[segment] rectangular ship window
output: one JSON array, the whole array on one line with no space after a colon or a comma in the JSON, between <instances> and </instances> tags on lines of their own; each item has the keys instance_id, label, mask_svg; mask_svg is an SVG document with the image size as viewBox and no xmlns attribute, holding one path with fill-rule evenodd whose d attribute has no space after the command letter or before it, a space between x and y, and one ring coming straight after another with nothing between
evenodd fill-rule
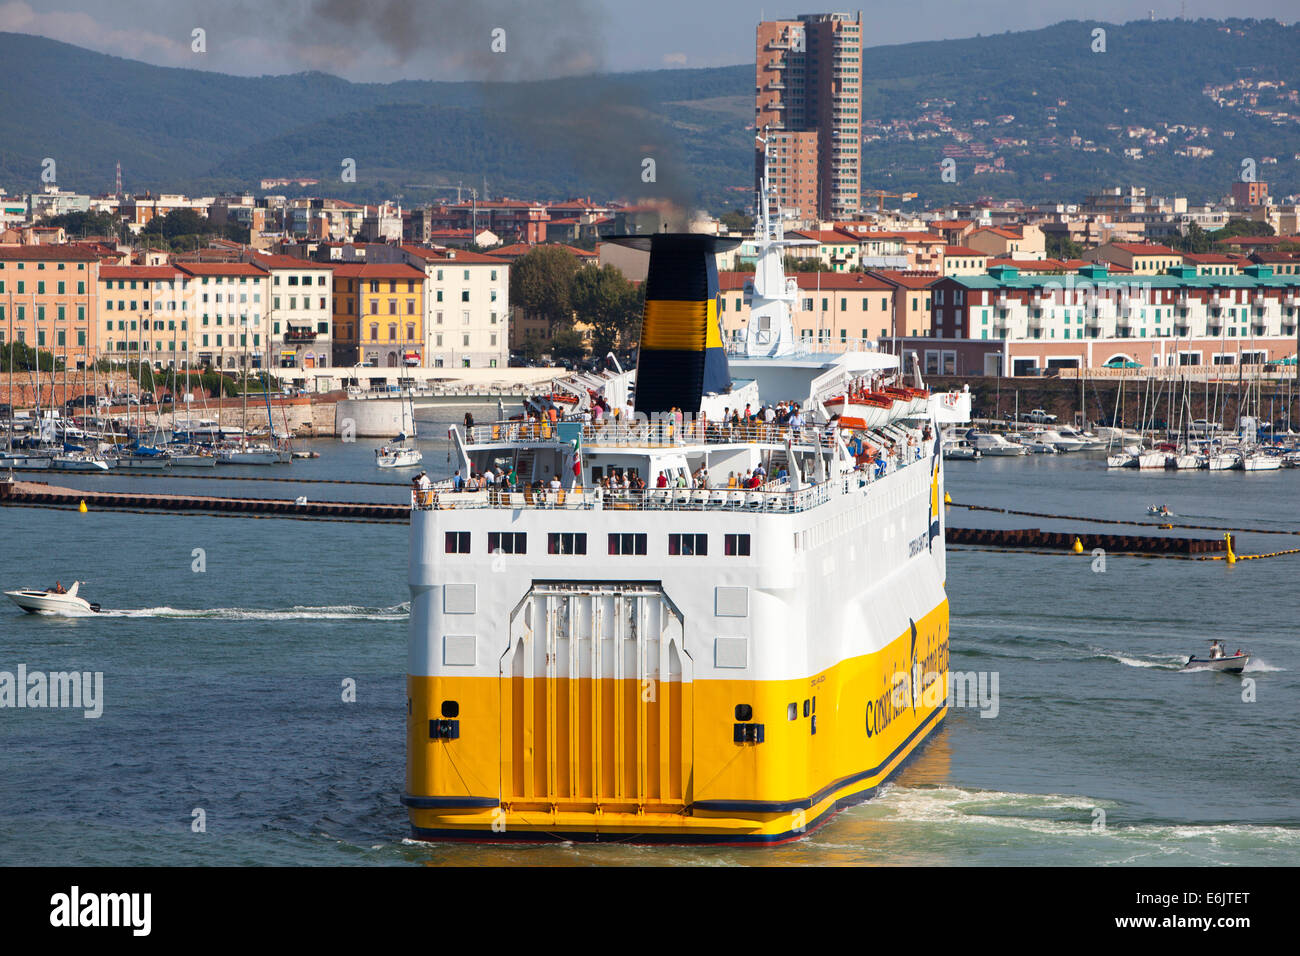
<instances>
[{"instance_id":1,"label":"rectangular ship window","mask_svg":"<svg viewBox=\"0 0 1300 956\"><path fill-rule=\"evenodd\" d=\"M669 555L678 556L702 556L707 555L707 534L682 533L669 535L669 545L668 549Z\"/></svg>"},{"instance_id":2,"label":"rectangular ship window","mask_svg":"<svg viewBox=\"0 0 1300 956\"><path fill-rule=\"evenodd\" d=\"M724 537L724 552L726 556L750 556L750 534L726 534Z\"/></svg>"},{"instance_id":3,"label":"rectangular ship window","mask_svg":"<svg viewBox=\"0 0 1300 956\"><path fill-rule=\"evenodd\" d=\"M526 554L526 533L518 532L489 532L488 537L488 553Z\"/></svg>"},{"instance_id":4,"label":"rectangular ship window","mask_svg":"<svg viewBox=\"0 0 1300 956\"><path fill-rule=\"evenodd\" d=\"M445 537L445 553L470 553L470 532L446 532Z\"/></svg>"},{"instance_id":5,"label":"rectangular ship window","mask_svg":"<svg viewBox=\"0 0 1300 956\"><path fill-rule=\"evenodd\" d=\"M587 535L583 533L548 533L548 554L572 554L585 555L587 551Z\"/></svg>"},{"instance_id":6,"label":"rectangular ship window","mask_svg":"<svg viewBox=\"0 0 1300 956\"><path fill-rule=\"evenodd\" d=\"M608 537L608 554L613 555L647 555L647 535L635 533L610 533Z\"/></svg>"}]
</instances>

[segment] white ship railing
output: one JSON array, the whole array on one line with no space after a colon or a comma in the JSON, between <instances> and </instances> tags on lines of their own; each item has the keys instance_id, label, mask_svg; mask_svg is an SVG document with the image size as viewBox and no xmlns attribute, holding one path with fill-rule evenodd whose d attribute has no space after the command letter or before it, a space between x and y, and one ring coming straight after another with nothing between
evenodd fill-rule
<instances>
[{"instance_id":1,"label":"white ship railing","mask_svg":"<svg viewBox=\"0 0 1300 956\"><path fill-rule=\"evenodd\" d=\"M546 510L717 511L791 513L806 511L826 503L835 495L866 487L884 476L926 460L925 452L918 447L905 459L891 458L875 464L863 465L839 477L793 490L788 481L771 481L755 489L732 488L652 488L637 490L574 487L556 491L521 487L512 490L499 486L483 489L455 491L450 481L441 481L429 488L412 491L411 506L415 511L483 509L517 510L532 509Z\"/></svg>"},{"instance_id":2,"label":"white ship railing","mask_svg":"<svg viewBox=\"0 0 1300 956\"><path fill-rule=\"evenodd\" d=\"M581 434L582 447L667 447L691 444L726 444L745 443L783 445L788 439L792 444L828 446L833 440L834 425L806 425L799 428L765 423L744 423L734 424L697 419L677 425L671 422L648 422L583 424ZM475 425L467 430L468 444L514 444L561 443L558 427L547 422L525 421Z\"/></svg>"}]
</instances>

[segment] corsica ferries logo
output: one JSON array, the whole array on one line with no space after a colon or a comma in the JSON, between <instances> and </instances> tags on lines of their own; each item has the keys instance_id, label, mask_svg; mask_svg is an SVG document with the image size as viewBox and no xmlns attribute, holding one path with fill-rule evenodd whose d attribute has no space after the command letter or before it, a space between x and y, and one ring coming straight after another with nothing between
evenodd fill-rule
<instances>
[{"instance_id":1,"label":"corsica ferries logo","mask_svg":"<svg viewBox=\"0 0 1300 956\"><path fill-rule=\"evenodd\" d=\"M948 638L943 626L939 625L921 640L915 621L909 618L910 630L909 650L905 669L896 663L882 674L883 690L875 699L868 701L866 711L866 729L868 738L883 733L898 716L907 714L914 718L919 710L933 709L945 703L947 698Z\"/></svg>"}]
</instances>

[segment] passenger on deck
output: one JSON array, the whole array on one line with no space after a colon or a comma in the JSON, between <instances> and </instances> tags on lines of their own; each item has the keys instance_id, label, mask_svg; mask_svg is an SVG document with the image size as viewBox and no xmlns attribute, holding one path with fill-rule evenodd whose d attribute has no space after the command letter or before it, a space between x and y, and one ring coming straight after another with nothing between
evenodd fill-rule
<instances>
[{"instance_id":1,"label":"passenger on deck","mask_svg":"<svg viewBox=\"0 0 1300 956\"><path fill-rule=\"evenodd\" d=\"M459 469L454 474L452 482L453 491L458 492L463 491L465 486L465 481Z\"/></svg>"},{"instance_id":2,"label":"passenger on deck","mask_svg":"<svg viewBox=\"0 0 1300 956\"><path fill-rule=\"evenodd\" d=\"M656 488L665 488L668 484L667 474L661 471L658 476L656 483Z\"/></svg>"},{"instance_id":3,"label":"passenger on deck","mask_svg":"<svg viewBox=\"0 0 1300 956\"><path fill-rule=\"evenodd\" d=\"M56 583L53 589L52 588L53 593L60 594L66 593L66 589L61 585L61 582L56 580Z\"/></svg>"}]
</instances>

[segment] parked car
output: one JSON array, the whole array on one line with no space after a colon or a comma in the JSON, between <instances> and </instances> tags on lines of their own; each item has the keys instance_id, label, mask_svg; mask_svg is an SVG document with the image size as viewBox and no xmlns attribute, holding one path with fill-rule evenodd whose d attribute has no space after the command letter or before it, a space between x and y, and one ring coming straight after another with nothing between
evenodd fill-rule
<instances>
[{"instance_id":1,"label":"parked car","mask_svg":"<svg viewBox=\"0 0 1300 956\"><path fill-rule=\"evenodd\" d=\"M83 395L67 401L64 406L65 413L71 413L75 410L96 407L96 397L92 395Z\"/></svg>"},{"instance_id":2,"label":"parked car","mask_svg":"<svg viewBox=\"0 0 1300 956\"><path fill-rule=\"evenodd\" d=\"M1103 367L1115 369L1132 369L1143 368L1142 364L1134 361L1116 358L1105 363Z\"/></svg>"},{"instance_id":3,"label":"parked car","mask_svg":"<svg viewBox=\"0 0 1300 956\"><path fill-rule=\"evenodd\" d=\"M1026 421L1038 424L1051 424L1057 422L1057 416L1052 414L1047 413L1042 409L1034 409L1023 416Z\"/></svg>"}]
</instances>

